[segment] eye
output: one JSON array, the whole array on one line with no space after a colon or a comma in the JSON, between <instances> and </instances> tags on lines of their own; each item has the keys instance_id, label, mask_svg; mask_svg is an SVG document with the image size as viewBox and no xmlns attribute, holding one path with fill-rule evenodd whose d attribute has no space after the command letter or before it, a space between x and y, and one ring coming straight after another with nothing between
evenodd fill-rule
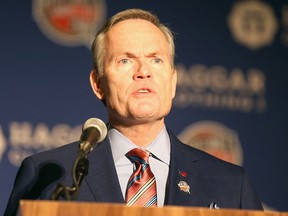
<instances>
[{"instance_id":1,"label":"eye","mask_svg":"<svg viewBox=\"0 0 288 216\"><path fill-rule=\"evenodd\" d=\"M158 64L162 63L162 59L158 58L154 58L153 61L154 63Z\"/></svg>"},{"instance_id":2,"label":"eye","mask_svg":"<svg viewBox=\"0 0 288 216\"><path fill-rule=\"evenodd\" d=\"M121 59L119 62L122 64L127 64L131 62L129 59Z\"/></svg>"}]
</instances>

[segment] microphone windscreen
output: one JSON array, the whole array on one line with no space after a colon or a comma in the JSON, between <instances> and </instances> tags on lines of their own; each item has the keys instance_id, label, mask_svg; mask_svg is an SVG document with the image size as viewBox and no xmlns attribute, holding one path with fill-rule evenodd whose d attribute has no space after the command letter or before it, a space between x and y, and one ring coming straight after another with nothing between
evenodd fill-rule
<instances>
[{"instance_id":1,"label":"microphone windscreen","mask_svg":"<svg viewBox=\"0 0 288 216\"><path fill-rule=\"evenodd\" d=\"M84 124L82 128L82 133L84 133L87 129L92 128L94 128L98 130L99 134L99 136L97 142L102 142L105 138L107 134L107 128L105 123L101 120L97 118L91 118L87 120Z\"/></svg>"}]
</instances>

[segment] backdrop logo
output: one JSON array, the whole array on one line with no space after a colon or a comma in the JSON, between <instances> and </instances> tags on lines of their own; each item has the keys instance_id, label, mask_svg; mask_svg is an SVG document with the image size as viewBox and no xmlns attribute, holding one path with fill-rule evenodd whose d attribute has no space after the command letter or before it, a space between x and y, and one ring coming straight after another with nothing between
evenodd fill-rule
<instances>
[{"instance_id":1,"label":"backdrop logo","mask_svg":"<svg viewBox=\"0 0 288 216\"><path fill-rule=\"evenodd\" d=\"M176 66L178 75L177 82L177 93L173 101L174 105L182 108L188 106L195 107L203 107L211 109L219 109L246 112L256 111L260 113L266 111L266 78L264 72L256 68L250 68L244 71L240 68L235 67L230 70L224 66L218 65L208 67L202 64L196 64L187 68L183 65L179 64Z\"/></svg>"},{"instance_id":2,"label":"backdrop logo","mask_svg":"<svg viewBox=\"0 0 288 216\"><path fill-rule=\"evenodd\" d=\"M78 124L76 127L72 127L69 125L64 123L58 124L50 128L44 123L39 123L35 125L29 122L18 122L14 121L10 123L8 130L9 131L8 142L10 147L8 153L8 159L13 166L19 166L23 159L28 156L36 153L42 151L58 147L65 144L79 140L80 135L82 126Z\"/></svg>"},{"instance_id":3,"label":"backdrop logo","mask_svg":"<svg viewBox=\"0 0 288 216\"><path fill-rule=\"evenodd\" d=\"M33 0L33 16L41 31L49 38L53 41L62 45L73 46L84 44L90 47L90 46L99 26L103 21L105 17L106 11L104 0Z\"/></svg>"},{"instance_id":4,"label":"backdrop logo","mask_svg":"<svg viewBox=\"0 0 288 216\"><path fill-rule=\"evenodd\" d=\"M189 145L202 150L211 154L223 160L239 165L241 165L243 160L242 149L241 145L238 138L238 134L234 131L219 123L210 121L202 121L190 125L184 129L178 137L181 141Z\"/></svg>"},{"instance_id":5,"label":"backdrop logo","mask_svg":"<svg viewBox=\"0 0 288 216\"><path fill-rule=\"evenodd\" d=\"M1 125L0 128L0 163L2 159L2 158L7 146L5 137L4 136Z\"/></svg>"},{"instance_id":6,"label":"backdrop logo","mask_svg":"<svg viewBox=\"0 0 288 216\"><path fill-rule=\"evenodd\" d=\"M257 49L271 44L273 40L276 33L278 27L276 18L271 7L267 4L263 2L256 0L250 0L248 1L242 1L235 4L228 18L228 24L231 30L232 35L237 42L251 49Z\"/></svg>"}]
</instances>

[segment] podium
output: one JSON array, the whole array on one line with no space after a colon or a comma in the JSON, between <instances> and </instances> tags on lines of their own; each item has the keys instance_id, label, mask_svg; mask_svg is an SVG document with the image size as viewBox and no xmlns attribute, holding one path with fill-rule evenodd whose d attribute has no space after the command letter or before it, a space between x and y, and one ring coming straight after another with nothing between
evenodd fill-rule
<instances>
[{"instance_id":1,"label":"podium","mask_svg":"<svg viewBox=\"0 0 288 216\"><path fill-rule=\"evenodd\" d=\"M125 205L105 203L78 202L56 201L39 201L21 200L18 215L25 216L288 216L288 212L281 212L271 211L267 212L263 211L245 210L223 209L210 209L206 208L186 207L175 206L155 207L146 208L142 207L126 207Z\"/></svg>"}]
</instances>

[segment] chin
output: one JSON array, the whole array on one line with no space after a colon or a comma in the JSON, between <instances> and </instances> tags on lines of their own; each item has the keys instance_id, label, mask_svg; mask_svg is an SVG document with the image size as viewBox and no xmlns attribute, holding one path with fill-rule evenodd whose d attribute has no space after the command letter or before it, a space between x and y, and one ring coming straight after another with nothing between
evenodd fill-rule
<instances>
[{"instance_id":1,"label":"chin","mask_svg":"<svg viewBox=\"0 0 288 216\"><path fill-rule=\"evenodd\" d=\"M134 119L140 119L138 120L146 119L150 119L154 117L155 115L152 113L136 113L136 115L134 115Z\"/></svg>"}]
</instances>

